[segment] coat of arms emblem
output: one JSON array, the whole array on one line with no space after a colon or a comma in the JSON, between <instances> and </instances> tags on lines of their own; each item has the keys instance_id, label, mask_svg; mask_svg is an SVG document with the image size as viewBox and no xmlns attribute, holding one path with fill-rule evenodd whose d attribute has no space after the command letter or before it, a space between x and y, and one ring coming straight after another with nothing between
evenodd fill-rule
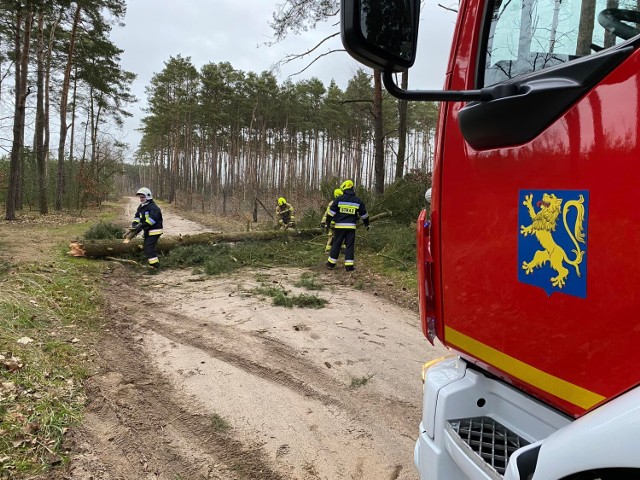
<instances>
[{"instance_id":1,"label":"coat of arms emblem","mask_svg":"<svg viewBox=\"0 0 640 480\"><path fill-rule=\"evenodd\" d=\"M549 191L537 190L521 190L519 196L519 205L518 277L520 281L543 288L549 295L555 291L586 298L586 229L588 213L588 191L562 190Z\"/></svg>"}]
</instances>

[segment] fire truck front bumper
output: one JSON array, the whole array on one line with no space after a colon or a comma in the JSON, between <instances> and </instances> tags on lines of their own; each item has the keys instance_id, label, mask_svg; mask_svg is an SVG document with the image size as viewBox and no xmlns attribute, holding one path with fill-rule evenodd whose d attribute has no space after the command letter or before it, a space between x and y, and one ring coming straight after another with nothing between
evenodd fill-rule
<instances>
[{"instance_id":1,"label":"fire truck front bumper","mask_svg":"<svg viewBox=\"0 0 640 480\"><path fill-rule=\"evenodd\" d=\"M569 424L571 420L548 408L519 391L466 366L466 362L459 358L451 358L429 368L425 375L423 411L419 437L415 446L414 461L422 480L464 479L481 480L519 480L530 464L535 465L541 441L556 431Z\"/></svg>"}]
</instances>

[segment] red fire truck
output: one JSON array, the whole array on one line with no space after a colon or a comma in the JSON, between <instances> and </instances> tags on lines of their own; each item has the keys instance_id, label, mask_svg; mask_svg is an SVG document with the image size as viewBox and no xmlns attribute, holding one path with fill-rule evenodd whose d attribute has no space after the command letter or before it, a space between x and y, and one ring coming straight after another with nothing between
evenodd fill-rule
<instances>
[{"instance_id":1,"label":"red fire truck","mask_svg":"<svg viewBox=\"0 0 640 480\"><path fill-rule=\"evenodd\" d=\"M640 365L635 360L640 338L640 220L640 209L635 206L640 188L640 8L638 0L461 0L443 92L399 89L394 74L413 66L416 52L420 0L342 0L342 36L345 47L358 61L382 71L386 90L402 100L440 101L430 217L423 212L418 221L418 269L423 332L431 342L437 338L455 354L424 368L424 405L414 457L421 479L604 480L640 478Z\"/></svg>"}]
</instances>

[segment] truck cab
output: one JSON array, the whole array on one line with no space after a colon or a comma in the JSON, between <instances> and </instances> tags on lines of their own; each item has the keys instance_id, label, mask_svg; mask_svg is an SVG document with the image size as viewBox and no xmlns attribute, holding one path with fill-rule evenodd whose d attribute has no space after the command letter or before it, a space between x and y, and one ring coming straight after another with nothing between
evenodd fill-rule
<instances>
[{"instance_id":1,"label":"truck cab","mask_svg":"<svg viewBox=\"0 0 640 480\"><path fill-rule=\"evenodd\" d=\"M454 356L425 367L423 410L414 457L421 479L602 480L640 478L640 371L634 358L640 339L640 324L636 321L640 305L640 211L635 205L640 178L640 4L610 0L461 0L443 91L402 90L393 75L412 66L417 57L420 0L342 0L342 39L348 51L361 62L381 71L388 92L407 101L440 101L430 215L423 212L417 223L419 291L423 332L430 341L437 339L450 349Z\"/></svg>"}]
</instances>

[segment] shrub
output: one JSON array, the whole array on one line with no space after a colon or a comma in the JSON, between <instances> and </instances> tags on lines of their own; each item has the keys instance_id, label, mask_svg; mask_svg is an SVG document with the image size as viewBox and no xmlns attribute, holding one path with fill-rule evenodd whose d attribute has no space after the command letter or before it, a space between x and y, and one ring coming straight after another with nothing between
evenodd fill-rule
<instances>
[{"instance_id":1,"label":"shrub","mask_svg":"<svg viewBox=\"0 0 640 480\"><path fill-rule=\"evenodd\" d=\"M326 179L321 182L320 189L323 197L329 199L333 198L333 193L335 189L340 187L342 180L335 176Z\"/></svg>"},{"instance_id":2,"label":"shrub","mask_svg":"<svg viewBox=\"0 0 640 480\"><path fill-rule=\"evenodd\" d=\"M107 223L101 222L94 225L87 230L84 235L84 238L90 240L115 239L123 239L125 231L122 227L111 223Z\"/></svg>"},{"instance_id":3,"label":"shrub","mask_svg":"<svg viewBox=\"0 0 640 480\"><path fill-rule=\"evenodd\" d=\"M297 223L297 228L311 228L318 227L320 223L322 215L317 213L314 208L308 208L303 214L300 218L296 217Z\"/></svg>"},{"instance_id":4,"label":"shrub","mask_svg":"<svg viewBox=\"0 0 640 480\"><path fill-rule=\"evenodd\" d=\"M431 175L418 171L413 171L401 179L388 186L385 191L384 196L370 206L367 202L367 207L371 212L388 211L392 212L392 221L401 224L414 224L420 212L425 206L425 201L424 196L426 191L431 185Z\"/></svg>"},{"instance_id":5,"label":"shrub","mask_svg":"<svg viewBox=\"0 0 640 480\"><path fill-rule=\"evenodd\" d=\"M415 233L415 227L412 225L405 226L382 220L380 220L373 226L371 231L361 237L364 245L368 248L377 253L383 253L388 256L401 261L407 266L415 263L416 248Z\"/></svg>"}]
</instances>

